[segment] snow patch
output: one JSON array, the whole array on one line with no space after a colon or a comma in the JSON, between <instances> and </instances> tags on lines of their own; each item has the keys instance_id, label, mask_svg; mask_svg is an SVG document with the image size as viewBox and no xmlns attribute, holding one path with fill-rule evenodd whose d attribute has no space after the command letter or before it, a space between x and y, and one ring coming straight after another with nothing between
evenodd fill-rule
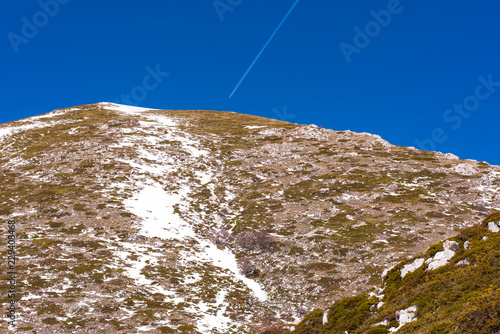
<instances>
[{"instance_id":1,"label":"snow patch","mask_svg":"<svg viewBox=\"0 0 500 334\"><path fill-rule=\"evenodd\" d=\"M448 240L443 243L444 250L435 254L434 258L430 258L425 261L428 265L427 270L433 270L442 266L446 265L450 259L454 256L455 252L459 248L459 244L457 242Z\"/></svg>"},{"instance_id":2,"label":"snow patch","mask_svg":"<svg viewBox=\"0 0 500 334\"><path fill-rule=\"evenodd\" d=\"M245 128L250 129L255 129L264 128L267 126L252 126L249 125L245 126Z\"/></svg>"},{"instance_id":3,"label":"snow patch","mask_svg":"<svg viewBox=\"0 0 500 334\"><path fill-rule=\"evenodd\" d=\"M203 240L198 240L202 248L205 250L204 253L200 252L190 256L185 260L192 261L211 262L213 265L231 272L235 278L239 280L247 286L261 302L268 299L267 293L262 289L258 283L253 280L246 277L240 273L235 255L226 248L222 250L210 242Z\"/></svg>"},{"instance_id":4,"label":"snow patch","mask_svg":"<svg viewBox=\"0 0 500 334\"><path fill-rule=\"evenodd\" d=\"M437 157L441 159L455 160L459 160L459 157L451 153L448 153L444 154L441 152L436 152Z\"/></svg>"},{"instance_id":5,"label":"snow patch","mask_svg":"<svg viewBox=\"0 0 500 334\"><path fill-rule=\"evenodd\" d=\"M496 233L500 232L499 223L500 222L489 222L488 225L488 229L492 232Z\"/></svg>"},{"instance_id":6,"label":"snow patch","mask_svg":"<svg viewBox=\"0 0 500 334\"><path fill-rule=\"evenodd\" d=\"M154 185L145 185L142 190L131 199L124 200L124 204L131 213L142 218L142 225L141 234L148 237L158 237L162 239L176 239L181 241L189 237L195 237L195 233L190 225L188 224L175 213L175 206L182 203L182 198L188 193L186 188L179 190L177 194L170 194L164 191L161 185L156 184Z\"/></svg>"},{"instance_id":7,"label":"snow patch","mask_svg":"<svg viewBox=\"0 0 500 334\"><path fill-rule=\"evenodd\" d=\"M146 108L131 106L113 103L107 102L100 102L102 103L98 103L98 105L106 109L120 112L131 115L136 115L143 112L147 111L156 110L154 109Z\"/></svg>"},{"instance_id":8,"label":"snow patch","mask_svg":"<svg viewBox=\"0 0 500 334\"><path fill-rule=\"evenodd\" d=\"M396 316L398 317L399 325L398 327L392 327L388 330L391 332L395 332L397 331L406 324L416 320L415 314L417 310L417 306L413 306L406 309L402 310L396 312Z\"/></svg>"},{"instance_id":9,"label":"snow patch","mask_svg":"<svg viewBox=\"0 0 500 334\"><path fill-rule=\"evenodd\" d=\"M382 243L389 244L389 242L387 240L383 239L378 239L371 242L374 243Z\"/></svg>"},{"instance_id":10,"label":"snow patch","mask_svg":"<svg viewBox=\"0 0 500 334\"><path fill-rule=\"evenodd\" d=\"M51 122L24 122L17 126L9 126L1 128L0 129L0 141L1 141L7 138L20 132L47 127L49 127L57 124L70 123L67 121L53 121Z\"/></svg>"},{"instance_id":11,"label":"snow patch","mask_svg":"<svg viewBox=\"0 0 500 334\"><path fill-rule=\"evenodd\" d=\"M389 325L389 321L386 319L384 319L384 320L378 323L372 325L371 327L383 326L387 326Z\"/></svg>"},{"instance_id":12,"label":"snow patch","mask_svg":"<svg viewBox=\"0 0 500 334\"><path fill-rule=\"evenodd\" d=\"M41 115L37 116L30 117L30 120L33 121L37 121L48 118L52 118L58 116L60 116L72 111L79 110L79 108L66 108L68 109L56 110L55 110L46 114Z\"/></svg>"},{"instance_id":13,"label":"snow patch","mask_svg":"<svg viewBox=\"0 0 500 334\"><path fill-rule=\"evenodd\" d=\"M328 323L328 310L326 310L325 312L324 310L322 321L323 325L327 323Z\"/></svg>"},{"instance_id":14,"label":"snow patch","mask_svg":"<svg viewBox=\"0 0 500 334\"><path fill-rule=\"evenodd\" d=\"M413 272L424 264L424 259L422 258L418 258L420 259L417 259L413 262L410 264L404 266L401 271L401 276L403 279L406 275L407 274Z\"/></svg>"},{"instance_id":15,"label":"snow patch","mask_svg":"<svg viewBox=\"0 0 500 334\"><path fill-rule=\"evenodd\" d=\"M465 163L455 166L453 170L457 173L463 175L467 176L469 175L473 175L478 173L477 169L475 167L468 163Z\"/></svg>"}]
</instances>

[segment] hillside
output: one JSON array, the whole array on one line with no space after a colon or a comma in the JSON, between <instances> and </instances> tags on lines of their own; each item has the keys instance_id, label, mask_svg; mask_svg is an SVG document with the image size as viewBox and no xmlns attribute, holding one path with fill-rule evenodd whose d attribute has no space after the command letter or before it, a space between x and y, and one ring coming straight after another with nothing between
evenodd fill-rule
<instances>
[{"instance_id":1,"label":"hillside","mask_svg":"<svg viewBox=\"0 0 500 334\"><path fill-rule=\"evenodd\" d=\"M487 217L482 224L462 230L457 236L433 246L424 254L399 264L390 270L384 277L384 284L380 290L344 299L336 303L325 311L317 310L310 312L291 334L314 334L345 333L387 334L392 332L414 334L418 333L439 334L456 333L485 334L500 333L500 212L496 212Z\"/></svg>"},{"instance_id":2,"label":"hillside","mask_svg":"<svg viewBox=\"0 0 500 334\"><path fill-rule=\"evenodd\" d=\"M493 209L500 209L500 167L443 154L392 145L377 136L364 133L342 132L228 112L148 109L101 103L57 110L47 114L0 125L0 216L6 227L8 219L15 219L17 238L16 324L8 329L33 333L251 333L253 324L272 322L298 324L312 309L324 309L346 297L352 297L381 284L384 270L425 252L427 248L482 220ZM3 256L7 260L7 237L0 242ZM8 303L6 284L0 295L2 303Z\"/></svg>"}]
</instances>

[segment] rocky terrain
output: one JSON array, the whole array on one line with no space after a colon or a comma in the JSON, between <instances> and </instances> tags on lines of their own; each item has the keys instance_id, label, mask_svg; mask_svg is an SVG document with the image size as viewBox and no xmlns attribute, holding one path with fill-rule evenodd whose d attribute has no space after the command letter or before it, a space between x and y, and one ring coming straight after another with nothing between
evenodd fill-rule
<instances>
[{"instance_id":1,"label":"rocky terrain","mask_svg":"<svg viewBox=\"0 0 500 334\"><path fill-rule=\"evenodd\" d=\"M44 115L0 125L0 216L7 231L7 220L15 219L17 237L17 306L15 326L3 322L1 329L31 333L252 333L258 324L270 322L297 324L313 309L326 309L333 303L381 285L383 271L426 251L428 247L480 222L493 209L500 209L500 167L439 153L392 145L372 134L336 131L229 112L143 109L108 103L100 103L58 110ZM0 241L3 258L7 259L7 237ZM6 284L2 289L2 303L8 302ZM2 262L2 274L7 272L7 260Z\"/></svg>"}]
</instances>

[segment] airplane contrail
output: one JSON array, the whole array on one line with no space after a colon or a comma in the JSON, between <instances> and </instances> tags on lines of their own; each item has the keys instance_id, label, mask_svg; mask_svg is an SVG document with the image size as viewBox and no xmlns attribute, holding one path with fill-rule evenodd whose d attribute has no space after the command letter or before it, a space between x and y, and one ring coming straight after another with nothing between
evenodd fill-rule
<instances>
[{"instance_id":1,"label":"airplane contrail","mask_svg":"<svg viewBox=\"0 0 500 334\"><path fill-rule=\"evenodd\" d=\"M229 99L232 97L244 80L262 54L276 34L288 17L296 6L300 0L296 0L295 2L282 20L274 31L257 56L253 61L236 86L232 92L229 97Z\"/></svg>"}]
</instances>

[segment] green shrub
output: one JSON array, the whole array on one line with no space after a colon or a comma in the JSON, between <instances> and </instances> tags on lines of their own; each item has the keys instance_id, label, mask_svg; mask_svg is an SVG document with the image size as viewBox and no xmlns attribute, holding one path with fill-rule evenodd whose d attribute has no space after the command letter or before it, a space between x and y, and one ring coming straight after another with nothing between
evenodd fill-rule
<instances>
[{"instance_id":1,"label":"green shrub","mask_svg":"<svg viewBox=\"0 0 500 334\"><path fill-rule=\"evenodd\" d=\"M434 325L432 327L426 334L443 334L452 333L453 323L447 322L442 322Z\"/></svg>"},{"instance_id":2,"label":"green shrub","mask_svg":"<svg viewBox=\"0 0 500 334\"><path fill-rule=\"evenodd\" d=\"M315 310L310 313L295 327L294 334L321 334L321 329L323 325L322 321L323 317L323 311L319 310Z\"/></svg>"},{"instance_id":3,"label":"green shrub","mask_svg":"<svg viewBox=\"0 0 500 334\"><path fill-rule=\"evenodd\" d=\"M387 334L390 332L387 329L383 328L371 328L364 334Z\"/></svg>"},{"instance_id":4,"label":"green shrub","mask_svg":"<svg viewBox=\"0 0 500 334\"><path fill-rule=\"evenodd\" d=\"M54 325L59 323L59 322L56 318L52 317L48 317L50 318L46 318L42 320L42 323L50 325Z\"/></svg>"},{"instance_id":5,"label":"green shrub","mask_svg":"<svg viewBox=\"0 0 500 334\"><path fill-rule=\"evenodd\" d=\"M352 332L362 325L370 316L370 310L372 306L378 303L378 301L375 297L370 298L365 294L362 295L348 298L346 298L334 304L328 311L328 321L324 326L324 333L344 333L345 331Z\"/></svg>"},{"instance_id":6,"label":"green shrub","mask_svg":"<svg viewBox=\"0 0 500 334\"><path fill-rule=\"evenodd\" d=\"M496 222L500 221L500 211L496 211L487 216L483 223L485 225L486 225L490 222Z\"/></svg>"}]
</instances>

